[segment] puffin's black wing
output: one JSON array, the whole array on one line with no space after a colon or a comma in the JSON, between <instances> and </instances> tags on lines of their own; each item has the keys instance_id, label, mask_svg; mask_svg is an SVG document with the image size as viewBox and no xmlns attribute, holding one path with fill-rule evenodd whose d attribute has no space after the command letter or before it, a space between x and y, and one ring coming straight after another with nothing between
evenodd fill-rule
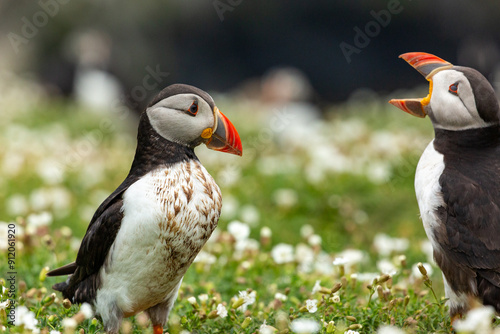
<instances>
[{"instance_id":1,"label":"puffin's black wing","mask_svg":"<svg viewBox=\"0 0 500 334\"><path fill-rule=\"evenodd\" d=\"M445 206L438 209L438 216L441 223L434 233L441 249L434 252L436 260L443 271L449 284L454 291L474 292L470 282L475 280L477 285L478 293L485 304L493 305L499 312L500 308L500 182L496 180L500 171L500 163L487 159L483 161L481 155L475 155L475 160L469 160L465 154L456 160L445 155L445 169L439 180ZM489 154L484 156L493 156Z\"/></svg>"},{"instance_id":2,"label":"puffin's black wing","mask_svg":"<svg viewBox=\"0 0 500 334\"><path fill-rule=\"evenodd\" d=\"M122 207L123 203L122 195L138 178L129 176L99 207L96 211L89 225L86 233L83 239L75 262L56 269L49 272L47 276L72 275L66 282L59 283L54 285L54 289L62 292L64 297L70 299L74 302L90 302L94 299L96 291L99 287L98 277L98 273L106 258L110 248L114 241L121 225L121 221L123 217Z\"/></svg>"}]
</instances>

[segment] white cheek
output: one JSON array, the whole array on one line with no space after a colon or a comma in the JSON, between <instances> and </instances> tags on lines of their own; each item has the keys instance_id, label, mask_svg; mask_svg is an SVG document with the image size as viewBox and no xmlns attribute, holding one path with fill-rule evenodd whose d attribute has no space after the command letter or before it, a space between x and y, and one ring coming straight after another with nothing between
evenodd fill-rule
<instances>
[{"instance_id":1,"label":"white cheek","mask_svg":"<svg viewBox=\"0 0 500 334\"><path fill-rule=\"evenodd\" d=\"M209 115L205 112L199 112L197 116L193 117L177 110L172 110L162 107L150 107L147 111L151 124L154 130L163 137L173 142L179 143L184 145L189 144L197 140L205 128L213 126L213 116Z\"/></svg>"},{"instance_id":2,"label":"white cheek","mask_svg":"<svg viewBox=\"0 0 500 334\"><path fill-rule=\"evenodd\" d=\"M446 94L432 94L430 103L432 111L431 113L435 121L435 127L453 130L461 128L472 122L472 118L467 109L458 96L451 94L446 91Z\"/></svg>"},{"instance_id":3,"label":"white cheek","mask_svg":"<svg viewBox=\"0 0 500 334\"><path fill-rule=\"evenodd\" d=\"M431 110L430 115L433 117L434 127L449 130L460 130L484 127L489 125L480 117L476 107L474 97L470 84L463 74L457 71L443 71L437 73L433 78L433 91L431 97L430 104ZM449 92L450 83L459 82L458 96Z\"/></svg>"}]
</instances>

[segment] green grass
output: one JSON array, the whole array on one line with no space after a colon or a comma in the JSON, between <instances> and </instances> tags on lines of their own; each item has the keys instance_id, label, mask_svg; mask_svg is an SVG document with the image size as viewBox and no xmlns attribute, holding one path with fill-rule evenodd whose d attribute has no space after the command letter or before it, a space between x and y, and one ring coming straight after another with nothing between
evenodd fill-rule
<instances>
[{"instance_id":1,"label":"green grass","mask_svg":"<svg viewBox=\"0 0 500 334\"><path fill-rule=\"evenodd\" d=\"M420 244L426 239L419 217L413 186L414 171L419 155L433 136L429 121L415 119L375 100L360 104L348 103L330 108L316 134L293 134L299 130L288 124L282 129L273 131L264 111L227 100L219 106L237 127L243 140L244 158L228 156L200 147L197 151L202 162L220 185L225 202L216 240L212 240L203 250L216 258L214 263L194 263L187 273L168 323L168 333L258 333L264 321L279 333L292 333L292 320L304 318L313 319L321 326L320 333L342 333L349 329L364 333L374 333L381 325L392 325L410 333L447 333L451 330L440 273L436 267L428 280L411 269L416 263L429 261ZM45 267L53 268L74 260L80 242L94 209L126 177L134 152L137 117L130 115L123 121L115 114L98 114L64 102L46 101L8 115L7 122L0 124L1 187L7 191L0 192L0 221L15 222L18 229L16 240L17 304L25 306L34 313L42 332L53 330L73 332L63 326L63 319L80 316L78 304L66 308L59 293L53 294L52 285L62 278L45 278ZM305 264L296 258L290 263L276 263L271 252L280 243L301 247L314 255ZM254 247L239 253L233 237L227 231L227 225L236 219L249 224ZM409 248L383 256L374 246L373 239L378 233L409 240ZM332 260L345 249L361 250L365 258L351 267L331 266ZM314 157L315 150L329 150L333 147L345 157L351 167L337 170L324 166L339 157L326 155L322 160ZM147 319L141 314L125 321L122 333L152 332ZM102 324L96 319L78 320L76 331L90 333L102 332ZM31 227L30 215L47 211L54 217L48 226ZM239 291L256 292L256 300L243 311L237 309ZM387 280L376 266L381 259L393 264L396 273ZM307 223L322 240L319 245L301 234L301 230ZM385 282L360 281L364 273L374 273ZM222 319L213 313L219 303L227 308L228 316ZM381 179L374 178L370 173L382 164L387 174ZM307 299L317 299L317 311L310 313L305 308ZM6 261L0 261L0 276L4 285L8 270ZM273 231L270 240L260 238L261 227L268 227ZM283 189L293 197L290 203L280 202L279 195ZM402 146L396 153L391 151L391 139ZM311 292L318 279L323 289L319 292ZM338 282L343 285L335 294L330 291ZM11 327L8 332L23 332L23 327ZM275 298L276 292L286 295L284 302ZM196 297L197 307L189 304L188 297ZM0 320L6 324L5 310L0 310ZM51 167L56 166L61 173L53 176ZM199 297L208 294L208 301L202 302ZM303 270L307 264L313 265L312 270ZM331 301L334 295L340 297L338 302ZM387 134L396 135L384 142Z\"/></svg>"}]
</instances>

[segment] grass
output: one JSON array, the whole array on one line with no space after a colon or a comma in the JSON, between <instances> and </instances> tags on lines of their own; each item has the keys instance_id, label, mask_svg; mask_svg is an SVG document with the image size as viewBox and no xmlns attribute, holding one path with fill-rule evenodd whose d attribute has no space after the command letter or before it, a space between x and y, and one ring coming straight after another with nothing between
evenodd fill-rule
<instances>
[{"instance_id":1,"label":"grass","mask_svg":"<svg viewBox=\"0 0 500 334\"><path fill-rule=\"evenodd\" d=\"M229 98L219 105L239 130L244 146L244 158L228 156L200 147L197 151L202 162L220 185L224 199L223 213L216 234L202 251L204 255L188 270L168 323L168 333L299 333L298 320L309 319L319 326L320 333L343 333L349 330L361 333L374 333L382 326L393 326L410 333L447 333L451 331L440 272L435 266L427 277L417 271L416 263L430 261L422 246L426 238L420 222L413 187L413 177L418 157L433 135L429 122L412 119L376 100L333 106L323 118L297 122L286 107L278 111L286 116L283 127L274 127L268 118L277 110L259 111L265 108L248 104L237 105ZM93 211L127 174L135 148L136 116L92 112L65 102L38 100L4 116L7 121L0 125L1 188L7 190L0 193L0 220L16 224L16 302L34 314L39 331L94 333L102 331L102 324L92 316L86 318L78 305L70 305L50 287L62 278L45 278L45 270L73 261ZM144 313L123 321L122 333L153 332ZM229 232L240 220L250 231L243 238ZM9 287L7 261L0 261L1 285ZM382 249L374 241L377 234L387 237L389 249ZM11 333L31 332L26 325L4 328ZM275 255L281 244L286 244L293 252ZM227 317L220 317L216 310L219 303L228 311ZM3 327L7 322L5 304L0 312ZM349 263L332 265L332 261L340 256ZM0 249L5 259L8 253L0 240ZM345 250L350 250L359 256L352 260ZM76 319L76 327L68 323L68 319ZM254 293L255 300L242 297ZM398 241L406 246L394 247Z\"/></svg>"}]
</instances>

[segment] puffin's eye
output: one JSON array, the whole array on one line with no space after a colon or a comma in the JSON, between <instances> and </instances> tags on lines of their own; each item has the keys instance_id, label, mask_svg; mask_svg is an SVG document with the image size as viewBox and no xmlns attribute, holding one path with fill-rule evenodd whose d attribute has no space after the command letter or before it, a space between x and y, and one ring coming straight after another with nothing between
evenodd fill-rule
<instances>
[{"instance_id":1,"label":"puffin's eye","mask_svg":"<svg viewBox=\"0 0 500 334\"><path fill-rule=\"evenodd\" d=\"M453 94L458 96L458 82L456 82L449 86L449 92Z\"/></svg>"},{"instance_id":2,"label":"puffin's eye","mask_svg":"<svg viewBox=\"0 0 500 334\"><path fill-rule=\"evenodd\" d=\"M197 116L196 115L198 111L198 102L196 101L194 101L187 111L187 112L193 116Z\"/></svg>"}]
</instances>

